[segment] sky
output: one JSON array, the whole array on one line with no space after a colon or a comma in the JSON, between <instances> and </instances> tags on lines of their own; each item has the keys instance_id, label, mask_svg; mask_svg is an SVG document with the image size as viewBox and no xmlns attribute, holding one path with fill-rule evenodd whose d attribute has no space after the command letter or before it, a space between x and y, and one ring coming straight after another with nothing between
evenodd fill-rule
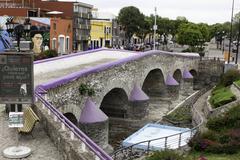
<instances>
[{"instance_id":1,"label":"sky","mask_svg":"<svg viewBox=\"0 0 240 160\"><path fill-rule=\"evenodd\" d=\"M221 23L228 21L230 21L231 17L232 0L78 0L78 1L94 5L94 8L98 8L100 12L109 12L118 15L120 9L126 6L136 6L140 11L146 15L154 14L154 6L158 7L157 8L157 14L162 17L167 17L171 19L175 19L179 16L185 16L189 21L197 23L203 22L208 24ZM234 14L240 11L240 0L235 0Z\"/></svg>"}]
</instances>

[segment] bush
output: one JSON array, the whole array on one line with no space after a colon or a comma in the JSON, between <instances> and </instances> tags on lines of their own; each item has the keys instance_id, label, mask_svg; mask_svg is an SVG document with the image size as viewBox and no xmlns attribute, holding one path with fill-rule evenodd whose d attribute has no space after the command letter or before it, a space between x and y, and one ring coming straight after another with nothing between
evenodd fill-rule
<instances>
[{"instance_id":1,"label":"bush","mask_svg":"<svg viewBox=\"0 0 240 160\"><path fill-rule=\"evenodd\" d=\"M240 87L240 80L234 82Z\"/></svg>"},{"instance_id":2,"label":"bush","mask_svg":"<svg viewBox=\"0 0 240 160\"><path fill-rule=\"evenodd\" d=\"M186 159L185 157L171 150L166 150L164 151L160 151L154 152L154 154L149 157L146 158L146 160L182 160Z\"/></svg>"},{"instance_id":3,"label":"bush","mask_svg":"<svg viewBox=\"0 0 240 160\"><path fill-rule=\"evenodd\" d=\"M90 97L95 95L95 92L93 88L89 88L91 87L86 84L81 84L79 87L79 91L80 95L86 95L90 96Z\"/></svg>"},{"instance_id":4,"label":"bush","mask_svg":"<svg viewBox=\"0 0 240 160\"><path fill-rule=\"evenodd\" d=\"M209 119L206 125L209 130L203 134L199 135L199 134L194 136L189 142L189 146L194 150L199 151L203 151L220 154L222 153L229 154L233 154L237 153L240 149L240 106L236 106L232 108L226 113L226 114L222 116Z\"/></svg>"},{"instance_id":5,"label":"bush","mask_svg":"<svg viewBox=\"0 0 240 160\"><path fill-rule=\"evenodd\" d=\"M34 60L40 60L48 58L57 57L58 55L58 53L54 50L47 50L39 54L35 55L34 56Z\"/></svg>"},{"instance_id":6,"label":"bush","mask_svg":"<svg viewBox=\"0 0 240 160\"><path fill-rule=\"evenodd\" d=\"M187 123L191 123L192 121L191 111L191 107L189 106L183 106L176 109L176 110L169 114L165 116L168 119L175 122Z\"/></svg>"},{"instance_id":7,"label":"bush","mask_svg":"<svg viewBox=\"0 0 240 160\"><path fill-rule=\"evenodd\" d=\"M228 86L230 85L235 81L240 79L240 72L238 70L232 69L230 70L229 70L224 74L221 76L220 84L224 86Z\"/></svg>"},{"instance_id":8,"label":"bush","mask_svg":"<svg viewBox=\"0 0 240 160\"><path fill-rule=\"evenodd\" d=\"M232 93L230 89L225 87L219 86L217 87L212 91L212 95L210 99L210 103L216 108L220 106L224 105L233 101L237 99L236 98L234 94Z\"/></svg>"},{"instance_id":9,"label":"bush","mask_svg":"<svg viewBox=\"0 0 240 160\"><path fill-rule=\"evenodd\" d=\"M58 56L58 54L56 50L47 50L42 53L48 57L46 58L50 58Z\"/></svg>"}]
</instances>

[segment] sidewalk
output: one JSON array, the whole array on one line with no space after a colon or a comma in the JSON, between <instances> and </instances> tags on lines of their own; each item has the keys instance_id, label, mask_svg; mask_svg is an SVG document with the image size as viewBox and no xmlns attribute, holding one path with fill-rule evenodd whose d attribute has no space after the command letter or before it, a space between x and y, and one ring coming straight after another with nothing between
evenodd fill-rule
<instances>
[{"instance_id":1,"label":"sidewalk","mask_svg":"<svg viewBox=\"0 0 240 160\"><path fill-rule=\"evenodd\" d=\"M30 135L23 135L19 136L19 145L24 145L22 146L30 147L32 151L32 154L28 157L21 160L62 160L62 155L57 150L53 143L46 134L42 127L39 123L37 123L32 133L33 137L29 134ZM0 105L0 149L1 153L0 156L0 160L10 160L8 159L3 157L2 152L6 148L11 146L15 146L17 141L17 129L15 128L9 128L8 125L8 116L5 112L5 107L2 105Z\"/></svg>"}]
</instances>

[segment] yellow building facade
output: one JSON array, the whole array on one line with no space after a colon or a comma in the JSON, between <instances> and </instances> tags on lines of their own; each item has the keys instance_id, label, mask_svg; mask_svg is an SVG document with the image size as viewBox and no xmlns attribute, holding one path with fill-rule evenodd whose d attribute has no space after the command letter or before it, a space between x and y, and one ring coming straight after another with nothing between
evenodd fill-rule
<instances>
[{"instance_id":1,"label":"yellow building facade","mask_svg":"<svg viewBox=\"0 0 240 160\"><path fill-rule=\"evenodd\" d=\"M89 44L92 49L104 47L111 47L112 45L112 22L109 20L104 20L98 19L96 20L91 20L91 30L90 34L91 36L91 40L90 44Z\"/></svg>"}]
</instances>

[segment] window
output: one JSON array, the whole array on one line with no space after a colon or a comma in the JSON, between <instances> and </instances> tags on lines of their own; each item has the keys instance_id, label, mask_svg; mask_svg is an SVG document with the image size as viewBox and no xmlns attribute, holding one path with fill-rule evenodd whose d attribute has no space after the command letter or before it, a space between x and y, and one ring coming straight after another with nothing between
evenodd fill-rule
<instances>
[{"instance_id":1,"label":"window","mask_svg":"<svg viewBox=\"0 0 240 160\"><path fill-rule=\"evenodd\" d=\"M66 50L69 51L69 44L70 40L69 42L70 37L68 36L66 36Z\"/></svg>"},{"instance_id":2,"label":"window","mask_svg":"<svg viewBox=\"0 0 240 160\"><path fill-rule=\"evenodd\" d=\"M78 12L78 6L76 5L74 5L74 12Z\"/></svg>"},{"instance_id":3,"label":"window","mask_svg":"<svg viewBox=\"0 0 240 160\"><path fill-rule=\"evenodd\" d=\"M55 50L56 48L56 38L53 38L52 41L52 49Z\"/></svg>"}]
</instances>

